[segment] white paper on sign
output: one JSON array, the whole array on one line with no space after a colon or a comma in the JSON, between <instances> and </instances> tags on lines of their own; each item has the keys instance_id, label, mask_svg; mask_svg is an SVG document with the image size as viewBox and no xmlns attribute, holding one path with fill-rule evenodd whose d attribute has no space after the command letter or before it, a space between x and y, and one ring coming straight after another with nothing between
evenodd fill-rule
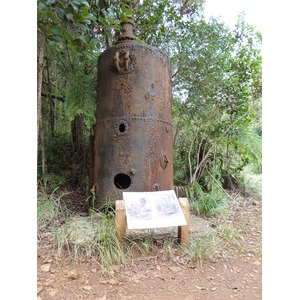
<instances>
[{"instance_id":1,"label":"white paper on sign","mask_svg":"<svg viewBox=\"0 0 300 300\"><path fill-rule=\"evenodd\" d=\"M157 228L187 225L186 221L180 206L174 190L170 190L168 191L146 192L123 192L123 197L125 204L127 223L128 229L140 229Z\"/></svg>"}]
</instances>

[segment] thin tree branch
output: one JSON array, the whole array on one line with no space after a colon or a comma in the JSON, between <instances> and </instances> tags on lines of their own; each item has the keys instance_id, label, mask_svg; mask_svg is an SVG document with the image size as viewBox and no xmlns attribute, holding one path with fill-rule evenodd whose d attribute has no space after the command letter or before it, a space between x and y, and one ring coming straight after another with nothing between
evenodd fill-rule
<instances>
[{"instance_id":1,"label":"thin tree branch","mask_svg":"<svg viewBox=\"0 0 300 300\"><path fill-rule=\"evenodd\" d=\"M43 91L41 95L44 97L45 97L58 100L62 102L65 102L65 97L51 94L45 93Z\"/></svg>"},{"instance_id":2,"label":"thin tree branch","mask_svg":"<svg viewBox=\"0 0 300 300\"><path fill-rule=\"evenodd\" d=\"M239 117L236 121L229 126L221 136L217 139L216 143L218 143L229 131L232 127L248 114L249 114L249 110L247 110L243 115ZM198 172L203 163L207 158L210 153L214 148L215 145L212 145L212 147L210 147L205 156L196 168L194 175L191 181L192 183L195 180L197 172Z\"/></svg>"}]
</instances>

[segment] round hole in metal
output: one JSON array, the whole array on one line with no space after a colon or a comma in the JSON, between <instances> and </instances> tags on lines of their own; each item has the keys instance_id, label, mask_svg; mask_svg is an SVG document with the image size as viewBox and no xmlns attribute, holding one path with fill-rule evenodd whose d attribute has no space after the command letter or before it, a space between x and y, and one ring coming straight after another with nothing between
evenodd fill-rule
<instances>
[{"instance_id":1,"label":"round hole in metal","mask_svg":"<svg viewBox=\"0 0 300 300\"><path fill-rule=\"evenodd\" d=\"M115 187L122 190L127 188L130 187L131 183L131 179L129 175L122 173L118 173L114 178L114 183Z\"/></svg>"},{"instance_id":2,"label":"round hole in metal","mask_svg":"<svg viewBox=\"0 0 300 300\"><path fill-rule=\"evenodd\" d=\"M119 126L119 130L122 134L124 132L126 128L125 124L121 123Z\"/></svg>"}]
</instances>

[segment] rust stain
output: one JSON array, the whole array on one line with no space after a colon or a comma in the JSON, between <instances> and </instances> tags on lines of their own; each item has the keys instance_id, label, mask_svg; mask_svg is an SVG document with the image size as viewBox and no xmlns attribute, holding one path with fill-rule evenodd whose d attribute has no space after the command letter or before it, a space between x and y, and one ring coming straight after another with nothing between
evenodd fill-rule
<instances>
[{"instance_id":1,"label":"rust stain","mask_svg":"<svg viewBox=\"0 0 300 300\"><path fill-rule=\"evenodd\" d=\"M137 191L135 192L173 189L173 148L171 74L170 58L157 48L147 45L138 44L135 40L124 38L116 45L108 49L100 55L98 62L98 81L95 140L94 179L96 194L95 208L100 208L106 201L107 195L122 191Z\"/></svg>"}]
</instances>

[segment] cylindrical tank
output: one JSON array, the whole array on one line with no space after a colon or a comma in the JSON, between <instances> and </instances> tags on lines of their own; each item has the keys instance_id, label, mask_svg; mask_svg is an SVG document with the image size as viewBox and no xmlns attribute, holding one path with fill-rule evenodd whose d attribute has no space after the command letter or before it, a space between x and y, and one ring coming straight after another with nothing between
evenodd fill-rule
<instances>
[{"instance_id":1,"label":"cylindrical tank","mask_svg":"<svg viewBox=\"0 0 300 300\"><path fill-rule=\"evenodd\" d=\"M109 199L113 200L120 199L120 192L125 191L141 192L146 191L168 190L173 189L173 145L172 112L171 69L169 57L155 47L137 43L134 38L134 25L129 21L123 25L123 32L118 44L109 48L100 55L98 62L98 84L96 117L94 173L95 196L94 207L101 208Z\"/></svg>"}]
</instances>

